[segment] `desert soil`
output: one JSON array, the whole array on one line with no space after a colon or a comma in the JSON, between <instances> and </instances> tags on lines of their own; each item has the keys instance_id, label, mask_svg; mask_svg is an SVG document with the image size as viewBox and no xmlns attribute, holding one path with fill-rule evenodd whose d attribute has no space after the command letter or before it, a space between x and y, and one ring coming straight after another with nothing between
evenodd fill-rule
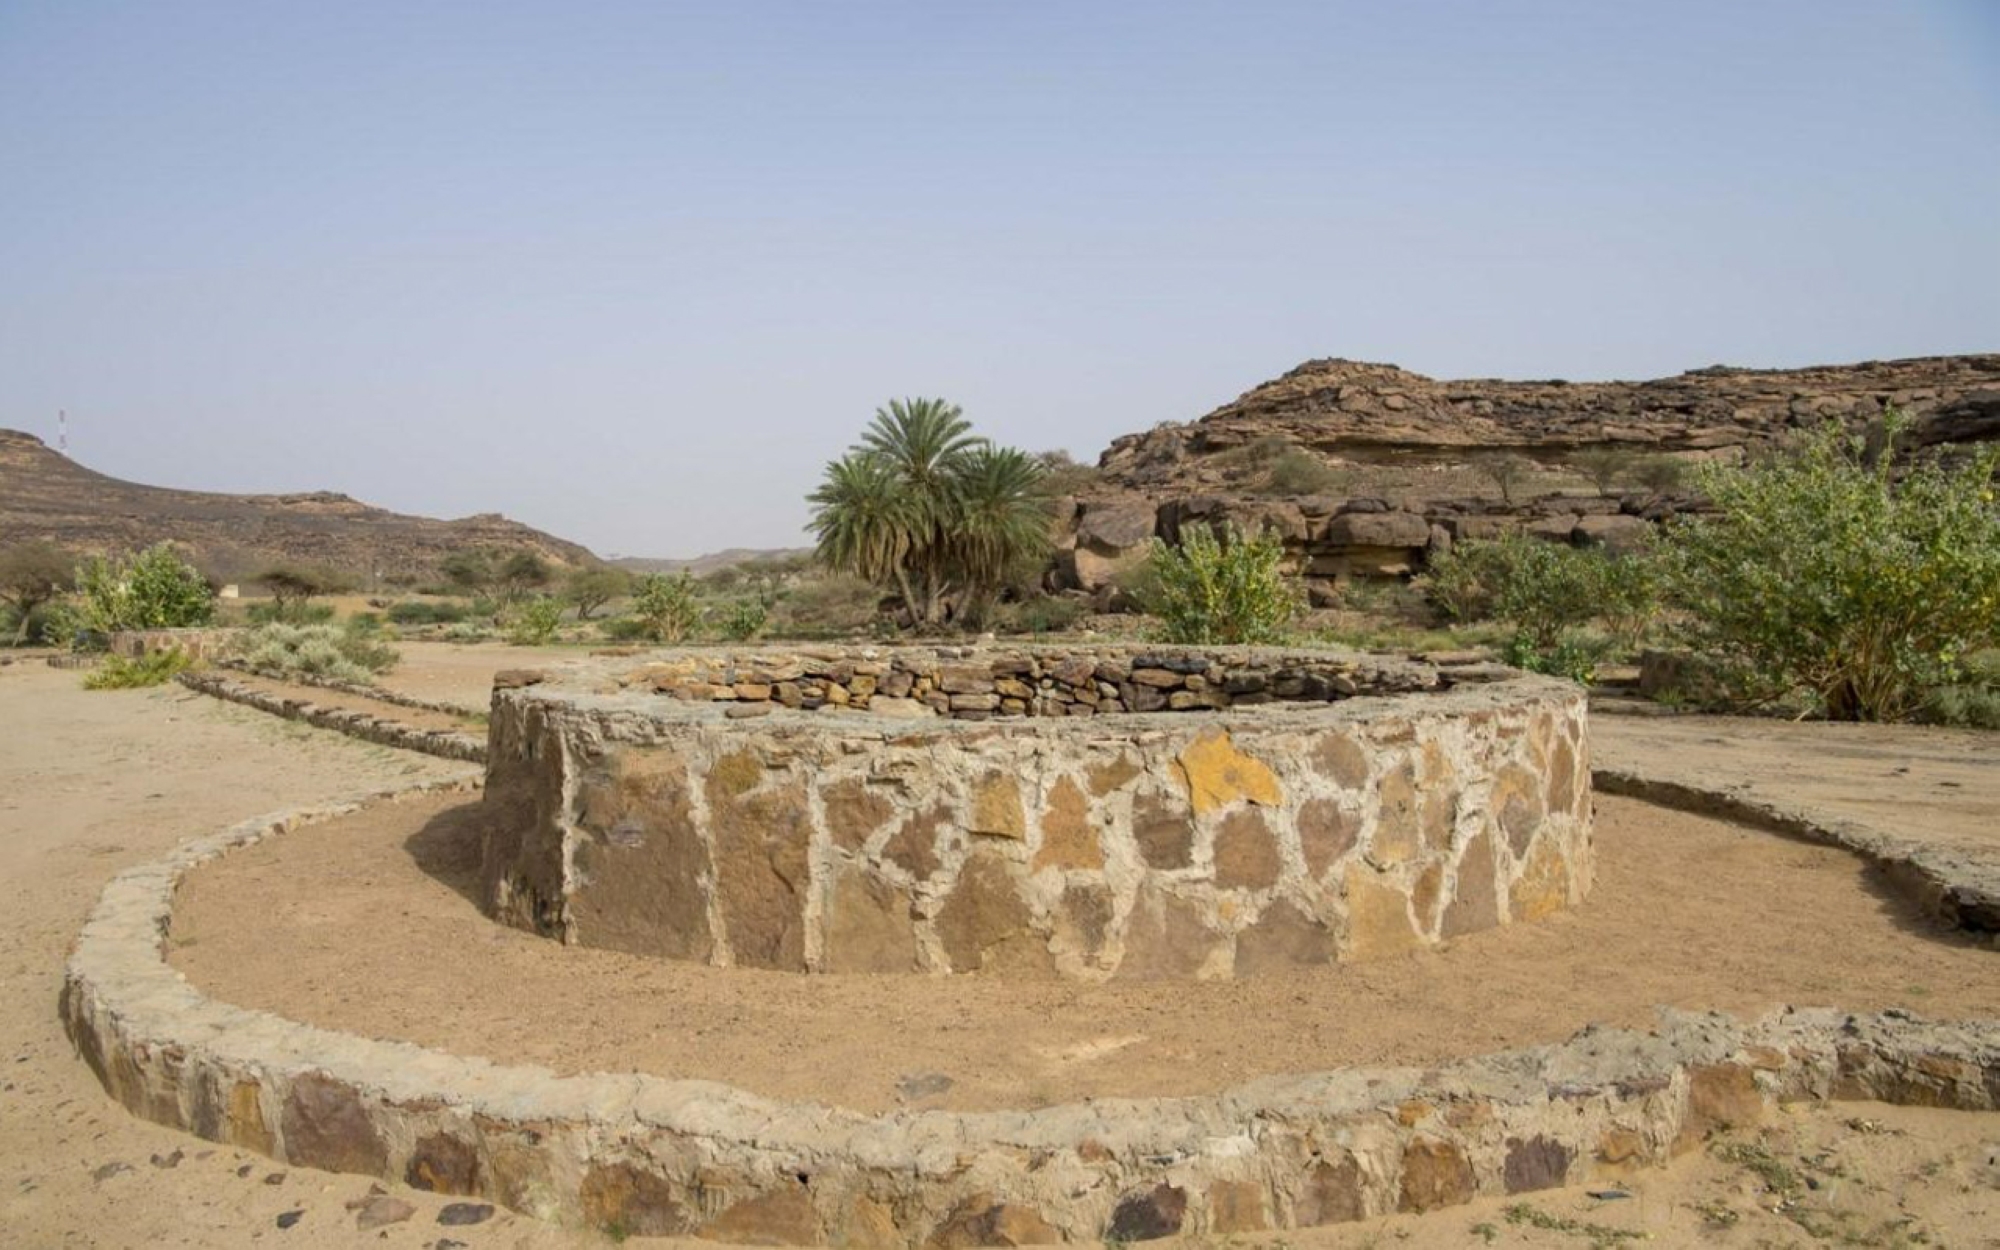
<instances>
[{"instance_id":1,"label":"desert soil","mask_svg":"<svg viewBox=\"0 0 2000 1250\"><path fill-rule=\"evenodd\" d=\"M229 672L231 682L260 691L303 700L323 707L362 712L418 730L473 734L483 741L486 727L475 718L421 708L414 708L342 690L277 680L243 672Z\"/></svg>"},{"instance_id":2,"label":"desert soil","mask_svg":"<svg viewBox=\"0 0 2000 1250\"><path fill-rule=\"evenodd\" d=\"M120 869L149 860L177 842L267 810L450 773L454 765L374 747L176 690L84 694L74 673L20 663L0 668L0 877L13 886L0 926L0 1245L31 1247L245 1246L566 1247L608 1244L602 1238L498 1212L476 1227L439 1227L442 1198L390 1185L391 1194L415 1208L411 1221L362 1233L348 1204L370 1192L368 1180L290 1167L139 1122L107 1099L64 1040L54 1011L65 952L103 884ZM1823 1243L1805 1225L1864 1244L2000 1245L2000 1116L1848 1104L1788 1113L1771 1129L1629 1178L1610 1200L1577 1188L1538 1194L1524 1209L1499 1199L1429 1215L1284 1234L1278 1241L1301 1247L1583 1246L1607 1241L1590 1226L1638 1233L1661 1245L1803 1246ZM474 656L490 670L522 663L520 650L492 646L438 665L437 686L466 690ZM1620 957L1593 974L1613 984L1631 969ZM1789 1204L1764 1177L1798 1195Z\"/></svg>"},{"instance_id":3,"label":"desert soil","mask_svg":"<svg viewBox=\"0 0 2000 1250\"><path fill-rule=\"evenodd\" d=\"M919 1105L979 1111L1105 1097L1177 1096L1213 1092L1258 1076L1352 1066L1413 1065L1565 1038L1589 1023L1646 1028L1660 1005L1755 1015L1779 1006L1904 1007L1932 1017L2000 1016L2000 956L1929 926L1875 884L1853 855L1620 798L1598 799L1598 883L1585 905L1536 924L1511 925L1406 957L1232 982L1090 984L880 975L814 976L698 965L563 945L490 922L475 905L481 807L457 795L381 807L265 842L191 874L183 887L170 940L171 960L210 996L335 1029L571 1072L635 1071L722 1081L782 1099L815 1099L871 1112L905 1104L898 1087L939 1073L953 1084Z\"/></svg>"}]
</instances>

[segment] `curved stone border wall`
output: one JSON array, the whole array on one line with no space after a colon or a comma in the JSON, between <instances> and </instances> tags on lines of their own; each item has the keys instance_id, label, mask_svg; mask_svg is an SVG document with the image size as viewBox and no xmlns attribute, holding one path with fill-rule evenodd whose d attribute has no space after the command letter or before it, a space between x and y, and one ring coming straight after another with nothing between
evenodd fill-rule
<instances>
[{"instance_id":1,"label":"curved stone border wall","mask_svg":"<svg viewBox=\"0 0 2000 1250\"><path fill-rule=\"evenodd\" d=\"M484 826L485 899L497 918L568 942L657 956L788 971L978 973L1019 977L1191 979L1254 975L1403 952L1504 923L1535 920L1583 899L1592 875L1585 698L1574 685L1526 675L1460 689L1206 713L990 720L775 713L744 721L705 705L643 693L592 694L611 683L587 665L543 683L495 691Z\"/></svg>"},{"instance_id":2,"label":"curved stone border wall","mask_svg":"<svg viewBox=\"0 0 2000 1250\"><path fill-rule=\"evenodd\" d=\"M217 666L277 680L350 694L401 707L469 718L484 715L484 710L438 700L429 700L403 693L384 686L342 681L317 675L260 668L232 659L220 659L210 661Z\"/></svg>"},{"instance_id":3,"label":"curved stone border wall","mask_svg":"<svg viewBox=\"0 0 2000 1250\"><path fill-rule=\"evenodd\" d=\"M338 732L366 741L458 761L485 763L487 753L486 739L469 734L419 729L361 711L322 706L303 699L284 696L241 684L214 670L193 670L181 673L176 680L191 690L278 716Z\"/></svg>"},{"instance_id":4,"label":"curved stone border wall","mask_svg":"<svg viewBox=\"0 0 2000 1250\"><path fill-rule=\"evenodd\" d=\"M176 882L198 864L298 825L356 810L353 803L248 822L120 875L107 887L70 960L60 1008L71 1038L109 1093L138 1116L299 1165L364 1174L613 1230L783 1244L962 1245L1149 1239L1175 1233L1231 1233L1328 1224L1619 1175L1693 1145L1713 1126L1754 1124L1777 1100L1870 1099L1974 1110L2000 1108L2000 1022L1936 1025L1898 1013L1783 1012L1756 1023L1669 1013L1655 1033L1589 1030L1569 1042L1421 1069L1384 1069L1262 1079L1213 1097L1103 1101L1016 1113L900 1112L878 1118L810 1104L783 1104L715 1083L624 1074L567 1078L322 1030L204 999L163 959Z\"/></svg>"},{"instance_id":5,"label":"curved stone border wall","mask_svg":"<svg viewBox=\"0 0 2000 1250\"><path fill-rule=\"evenodd\" d=\"M2000 866L1991 855L1977 856L1885 834L1851 820L1831 818L1749 795L1700 788L1682 781L1624 770L1598 768L1593 771L1594 785L1604 791L1698 814L1722 818L1845 849L1878 867L1899 890L1939 923L1988 937L2000 947Z\"/></svg>"}]
</instances>

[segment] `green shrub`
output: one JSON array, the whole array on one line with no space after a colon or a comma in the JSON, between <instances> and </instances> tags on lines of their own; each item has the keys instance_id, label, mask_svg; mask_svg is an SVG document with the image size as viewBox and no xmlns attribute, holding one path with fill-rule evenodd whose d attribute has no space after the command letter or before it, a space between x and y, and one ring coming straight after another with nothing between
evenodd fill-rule
<instances>
[{"instance_id":1,"label":"green shrub","mask_svg":"<svg viewBox=\"0 0 2000 1250\"><path fill-rule=\"evenodd\" d=\"M1754 699L1770 701L1802 696L1812 711L1840 720L1901 720L1919 713L1936 691L1964 683L1967 656L2000 644L2000 513L1993 486L2000 446L1968 456L1954 468L1932 460L1899 468L1890 454L1869 456L1869 442L1831 424L1807 435L1787 454L1741 468L1707 467L1697 474L1697 487L1714 503L1715 514L1678 521L1667 531L1665 568L1690 646L1734 670ZM1891 412L1882 431L1891 447L1904 422Z\"/></svg>"},{"instance_id":2,"label":"green shrub","mask_svg":"<svg viewBox=\"0 0 2000 1250\"><path fill-rule=\"evenodd\" d=\"M1464 542L1434 557L1419 584L1425 596L1445 619L1466 622L1496 620L1515 631L1507 649L1510 664L1584 679L1609 649L1581 638L1579 631L1601 620L1624 648L1636 648L1657 616L1660 594L1658 564L1644 553L1614 555L1597 548L1579 548L1514 533L1497 540Z\"/></svg>"},{"instance_id":3,"label":"green shrub","mask_svg":"<svg viewBox=\"0 0 2000 1250\"><path fill-rule=\"evenodd\" d=\"M746 641L758 637L767 627L769 619L769 608L763 600L756 598L739 600L728 607L721 616L717 628L722 638L731 641Z\"/></svg>"},{"instance_id":4,"label":"green shrub","mask_svg":"<svg viewBox=\"0 0 2000 1250\"><path fill-rule=\"evenodd\" d=\"M366 685L372 682L375 674L393 668L399 658L398 652L365 630L342 629L329 625L296 625L269 623L247 631L233 643L232 654L254 669L286 674L321 678Z\"/></svg>"},{"instance_id":5,"label":"green shrub","mask_svg":"<svg viewBox=\"0 0 2000 1250\"><path fill-rule=\"evenodd\" d=\"M643 641L649 637L647 623L639 618L627 616L603 620L595 623L600 634L605 640L619 643Z\"/></svg>"},{"instance_id":6,"label":"green shrub","mask_svg":"<svg viewBox=\"0 0 2000 1250\"><path fill-rule=\"evenodd\" d=\"M1180 546L1169 546L1157 539L1148 558L1157 585L1147 609L1162 619L1166 641L1196 645L1266 643L1282 640L1303 609L1303 595L1281 568L1284 554L1281 538L1268 531L1248 539L1235 529L1220 537L1207 526L1193 526L1182 533Z\"/></svg>"},{"instance_id":7,"label":"green shrub","mask_svg":"<svg viewBox=\"0 0 2000 1250\"><path fill-rule=\"evenodd\" d=\"M552 640L560 626L566 607L564 601L553 596L541 595L522 600L509 610L506 631L507 642L516 646L544 645Z\"/></svg>"},{"instance_id":8,"label":"green shrub","mask_svg":"<svg viewBox=\"0 0 2000 1250\"><path fill-rule=\"evenodd\" d=\"M701 613L692 576L683 571L673 577L655 573L640 579L632 604L634 616L642 623L643 636L662 643L678 643L688 638L699 624Z\"/></svg>"},{"instance_id":9,"label":"green shrub","mask_svg":"<svg viewBox=\"0 0 2000 1250\"><path fill-rule=\"evenodd\" d=\"M179 647L171 647L134 658L108 656L85 675L83 685L86 690L104 690L142 688L164 684L193 665L191 657Z\"/></svg>"},{"instance_id":10,"label":"green shrub","mask_svg":"<svg viewBox=\"0 0 2000 1250\"><path fill-rule=\"evenodd\" d=\"M200 573L182 559L171 544L160 543L128 559L88 558L77 570L78 602L87 629L106 634L121 630L194 627L209 623L214 613L214 593Z\"/></svg>"}]
</instances>

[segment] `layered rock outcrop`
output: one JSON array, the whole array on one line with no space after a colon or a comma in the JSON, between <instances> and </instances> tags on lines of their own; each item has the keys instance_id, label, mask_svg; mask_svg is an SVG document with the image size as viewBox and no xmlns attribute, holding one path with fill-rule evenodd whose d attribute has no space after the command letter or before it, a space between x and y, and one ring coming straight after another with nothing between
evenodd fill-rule
<instances>
[{"instance_id":1,"label":"layered rock outcrop","mask_svg":"<svg viewBox=\"0 0 2000 1250\"><path fill-rule=\"evenodd\" d=\"M1791 370L1710 368L1643 382L1441 381L1388 365L1333 359L1310 361L1201 418L1119 438L1101 455L1097 485L1064 507L1064 533L1052 578L1058 586L1096 590L1112 585L1155 536L1172 541L1189 521L1279 531L1307 577L1396 576L1420 568L1426 553L1464 538L1489 538L1516 528L1560 542L1620 544L1699 502L1658 473L1648 482L1590 481L1579 466L1594 450L1684 461L1737 459L1830 419L1861 427L1894 406L1912 419L1905 445L1917 449L2000 440L2000 354L1921 358ZM1303 464L1310 492L1289 491L1270 466L1285 454ZM1492 466L1512 461L1520 481L1503 491Z\"/></svg>"}]
</instances>

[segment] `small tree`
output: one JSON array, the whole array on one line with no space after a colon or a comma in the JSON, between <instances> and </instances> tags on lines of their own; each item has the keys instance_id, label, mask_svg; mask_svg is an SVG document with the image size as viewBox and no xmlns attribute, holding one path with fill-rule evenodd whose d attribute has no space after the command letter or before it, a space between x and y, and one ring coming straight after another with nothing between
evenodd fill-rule
<instances>
[{"instance_id":1,"label":"small tree","mask_svg":"<svg viewBox=\"0 0 2000 1250\"><path fill-rule=\"evenodd\" d=\"M1473 467L1490 481L1500 491L1503 501L1511 506L1516 500L1516 491L1522 488L1533 466L1525 457L1513 453L1477 459Z\"/></svg>"},{"instance_id":2,"label":"small tree","mask_svg":"<svg viewBox=\"0 0 2000 1250\"><path fill-rule=\"evenodd\" d=\"M564 585L563 596L575 607L579 621L588 621L601 608L613 600L629 592L631 579L623 570L611 567L583 567L570 574Z\"/></svg>"},{"instance_id":3,"label":"small tree","mask_svg":"<svg viewBox=\"0 0 2000 1250\"><path fill-rule=\"evenodd\" d=\"M1683 488L1689 478L1689 467L1687 462L1667 454L1656 454L1639 459L1631 470L1632 479L1657 497Z\"/></svg>"},{"instance_id":4,"label":"small tree","mask_svg":"<svg viewBox=\"0 0 2000 1250\"><path fill-rule=\"evenodd\" d=\"M1869 456L1866 441L1829 422L1783 456L1741 468L1709 467L1698 472L1697 485L1716 507L1714 515L1681 519L1669 528L1666 543L1670 591L1687 616L1687 640L1731 670L1748 697L1771 699L1802 691L1823 715L1840 720L1898 720L1915 713L1932 690L1959 679L1965 660L1977 649L2000 645L2000 509L1994 501L2000 446L1969 456L1955 469L1933 462L1898 468L1892 455ZM1887 431L1891 444L1904 423L1892 412Z\"/></svg>"},{"instance_id":5,"label":"small tree","mask_svg":"<svg viewBox=\"0 0 2000 1250\"><path fill-rule=\"evenodd\" d=\"M28 640L34 612L41 606L58 598L74 585L74 567L72 559L52 544L45 542L28 542L0 549L0 602L11 604L19 616L14 643L18 645Z\"/></svg>"},{"instance_id":6,"label":"small tree","mask_svg":"<svg viewBox=\"0 0 2000 1250\"><path fill-rule=\"evenodd\" d=\"M1633 468L1635 458L1627 449L1610 446L1600 446L1583 449L1570 458L1570 464L1588 480L1601 496L1610 494L1615 486L1626 478Z\"/></svg>"},{"instance_id":7,"label":"small tree","mask_svg":"<svg viewBox=\"0 0 2000 1250\"><path fill-rule=\"evenodd\" d=\"M352 588L353 582L346 575L333 570L309 566L283 565L265 570L251 579L270 591L277 617L283 620L291 620L303 614L304 607L315 597L342 593Z\"/></svg>"},{"instance_id":8,"label":"small tree","mask_svg":"<svg viewBox=\"0 0 2000 1250\"><path fill-rule=\"evenodd\" d=\"M78 567L76 578L84 624L88 628L106 634L120 630L192 627L207 624L213 616L214 591L200 573L180 557L171 543L160 543L126 560L112 561L93 556Z\"/></svg>"},{"instance_id":9,"label":"small tree","mask_svg":"<svg viewBox=\"0 0 2000 1250\"><path fill-rule=\"evenodd\" d=\"M1151 583L1146 606L1163 620L1166 641L1192 645L1269 643L1281 641L1303 608L1303 596L1282 570L1284 551L1281 539L1269 530L1249 539L1232 527L1221 537L1205 525L1184 530L1177 548L1156 540L1148 560Z\"/></svg>"},{"instance_id":10,"label":"small tree","mask_svg":"<svg viewBox=\"0 0 2000 1250\"><path fill-rule=\"evenodd\" d=\"M633 610L646 636L663 643L677 643L685 640L699 624L700 612L692 576L684 570L675 576L652 574L641 579L634 597Z\"/></svg>"}]
</instances>

